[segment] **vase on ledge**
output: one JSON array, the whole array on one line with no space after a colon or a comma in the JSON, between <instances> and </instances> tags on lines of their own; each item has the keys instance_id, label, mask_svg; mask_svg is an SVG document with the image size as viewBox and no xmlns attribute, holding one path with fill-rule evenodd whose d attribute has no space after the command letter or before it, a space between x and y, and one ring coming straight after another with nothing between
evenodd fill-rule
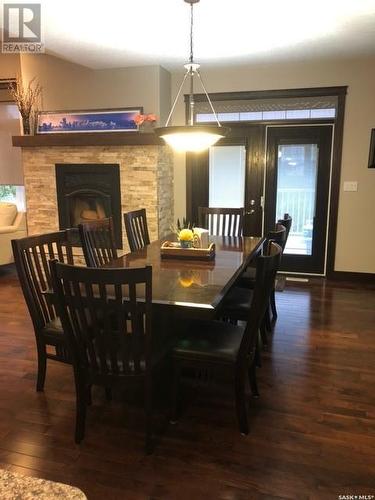
<instances>
[{"instance_id":1,"label":"vase on ledge","mask_svg":"<svg viewBox=\"0 0 375 500\"><path fill-rule=\"evenodd\" d=\"M180 240L180 244L181 248L192 248L193 246L193 241L187 240Z\"/></svg>"},{"instance_id":2,"label":"vase on ledge","mask_svg":"<svg viewBox=\"0 0 375 500\"><path fill-rule=\"evenodd\" d=\"M154 131L155 126L155 122L148 121L144 121L143 123L139 125L139 132L144 133L153 133Z\"/></svg>"},{"instance_id":3,"label":"vase on ledge","mask_svg":"<svg viewBox=\"0 0 375 500\"><path fill-rule=\"evenodd\" d=\"M29 115L27 116L22 116L22 123L23 131L23 135L30 135L31 133L30 121L30 117Z\"/></svg>"}]
</instances>

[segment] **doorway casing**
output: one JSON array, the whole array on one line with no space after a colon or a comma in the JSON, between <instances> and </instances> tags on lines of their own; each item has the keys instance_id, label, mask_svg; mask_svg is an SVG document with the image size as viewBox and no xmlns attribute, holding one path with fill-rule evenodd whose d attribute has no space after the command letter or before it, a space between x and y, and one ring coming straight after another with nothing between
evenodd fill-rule
<instances>
[{"instance_id":1,"label":"doorway casing","mask_svg":"<svg viewBox=\"0 0 375 500\"><path fill-rule=\"evenodd\" d=\"M334 129L332 155L332 167L330 193L330 201L328 215L329 232L327 242L326 277L334 277L334 268L337 232L338 209L340 185L343 132L347 86L330 87L270 90L214 93L209 95L213 101L258 100L271 99L300 98L335 96L337 100L336 117L333 119L272 121L266 122L248 122L249 126L257 126L257 133L251 138L252 144L248 144L248 149L252 151L247 160L248 167L247 172L247 183L252 193L251 199L257 199L260 206L263 194L264 180L266 165L265 149L266 131L267 126L288 124L295 125L334 124ZM186 184L187 216L191 221L198 206L208 206L208 169L207 152L200 154L188 154L186 164ZM233 131L246 125L246 121L238 123L227 123ZM260 207L260 213L255 213L254 219L259 223L262 219L262 211ZM204 101L204 94L196 94L194 97L196 102ZM185 98L186 110L188 106L187 95ZM249 211L250 207L245 205L245 210Z\"/></svg>"}]
</instances>

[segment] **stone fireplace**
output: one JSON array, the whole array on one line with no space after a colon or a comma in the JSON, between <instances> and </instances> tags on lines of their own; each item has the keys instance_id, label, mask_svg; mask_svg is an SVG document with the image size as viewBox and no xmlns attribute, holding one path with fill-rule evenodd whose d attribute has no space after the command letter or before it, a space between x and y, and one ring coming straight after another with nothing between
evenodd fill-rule
<instances>
[{"instance_id":1,"label":"stone fireplace","mask_svg":"<svg viewBox=\"0 0 375 500\"><path fill-rule=\"evenodd\" d=\"M116 246L122 249L122 225L120 179L120 169L118 164L55 164L56 176L57 198L59 224L60 229L76 227L79 223L111 217L113 218Z\"/></svg>"},{"instance_id":2,"label":"stone fireplace","mask_svg":"<svg viewBox=\"0 0 375 500\"><path fill-rule=\"evenodd\" d=\"M90 185L91 195L83 196L85 190L77 185L78 179L70 179L70 192L62 193L68 186L58 187L60 177L74 165L74 170L85 177L91 168L90 181L108 176L105 174L118 166L118 176L112 177L111 184L118 181L120 202L119 221L118 226L121 230L117 237L122 237L122 249L129 251L123 221L123 213L141 208L146 208L150 237L152 239L162 238L169 232L174 219L173 212L173 155L168 146L153 143L143 144L145 134L126 134L120 135L113 133L106 138L103 134L86 134L70 134L79 138L49 136L13 137L13 145L22 147L22 156L26 197L28 231L30 235L55 231L67 225L75 225L79 218L101 217L114 209L113 203L118 202L109 200L106 188ZM59 216L59 195L70 198ZM141 144L126 145L126 140L141 141ZM103 141L110 141L110 144L95 145ZM93 196L96 189L98 196Z\"/></svg>"}]
</instances>

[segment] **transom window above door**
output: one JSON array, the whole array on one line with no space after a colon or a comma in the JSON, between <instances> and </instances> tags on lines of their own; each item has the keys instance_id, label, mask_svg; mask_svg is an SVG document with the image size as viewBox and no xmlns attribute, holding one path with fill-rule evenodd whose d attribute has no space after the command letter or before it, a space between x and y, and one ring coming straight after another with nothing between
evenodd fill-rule
<instances>
[{"instance_id":1,"label":"transom window above door","mask_svg":"<svg viewBox=\"0 0 375 500\"><path fill-rule=\"evenodd\" d=\"M234 100L227 100L215 101L215 107L218 118L221 122L250 122L298 120L333 119L336 117L337 105L337 96L325 96L323 97L299 98L285 98ZM210 108L208 103L198 101L195 105L195 121L199 123L204 123L215 122L216 119Z\"/></svg>"}]
</instances>

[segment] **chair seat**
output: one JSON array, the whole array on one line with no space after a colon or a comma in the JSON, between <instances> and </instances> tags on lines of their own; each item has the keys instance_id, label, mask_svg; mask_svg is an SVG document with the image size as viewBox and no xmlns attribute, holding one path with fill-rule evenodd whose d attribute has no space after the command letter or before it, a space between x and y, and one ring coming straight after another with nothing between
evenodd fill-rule
<instances>
[{"instance_id":1,"label":"chair seat","mask_svg":"<svg viewBox=\"0 0 375 500\"><path fill-rule=\"evenodd\" d=\"M252 279L250 280L255 280L256 276L256 267L248 266L245 270L241 275L241 278Z\"/></svg>"},{"instance_id":2,"label":"chair seat","mask_svg":"<svg viewBox=\"0 0 375 500\"><path fill-rule=\"evenodd\" d=\"M222 306L224 311L224 315L233 311L237 313L243 313L244 319L248 319L249 312L251 305L253 294L253 290L245 288L238 286L234 286L228 293L223 302Z\"/></svg>"},{"instance_id":3,"label":"chair seat","mask_svg":"<svg viewBox=\"0 0 375 500\"><path fill-rule=\"evenodd\" d=\"M253 289L255 285L256 272L256 268L252 267L253 266L248 266L245 270L240 276L237 280L235 286L237 287L248 288Z\"/></svg>"},{"instance_id":4,"label":"chair seat","mask_svg":"<svg viewBox=\"0 0 375 500\"><path fill-rule=\"evenodd\" d=\"M244 327L218 321L197 321L190 324L189 332L178 341L173 350L173 356L179 358L202 360L216 362L235 362L244 332Z\"/></svg>"},{"instance_id":5,"label":"chair seat","mask_svg":"<svg viewBox=\"0 0 375 500\"><path fill-rule=\"evenodd\" d=\"M48 323L42 328L41 332L47 343L55 344L58 343L65 343L63 335L63 330L60 318L57 317Z\"/></svg>"}]
</instances>

